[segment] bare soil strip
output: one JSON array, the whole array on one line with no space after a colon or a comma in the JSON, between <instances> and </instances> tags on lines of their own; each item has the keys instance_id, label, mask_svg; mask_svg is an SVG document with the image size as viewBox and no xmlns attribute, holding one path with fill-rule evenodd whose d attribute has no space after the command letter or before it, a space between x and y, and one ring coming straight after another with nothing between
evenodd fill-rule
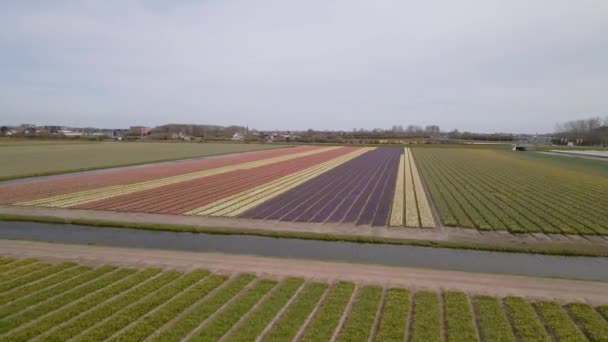
<instances>
[{"instance_id":1,"label":"bare soil strip","mask_svg":"<svg viewBox=\"0 0 608 342\"><path fill-rule=\"evenodd\" d=\"M458 290L470 293L498 296L516 295L532 298L566 301L586 301L596 304L608 304L608 283L559 279L487 274L369 265L304 260L269 258L252 256L158 250L44 243L36 242L0 240L0 255L15 258L36 258L49 262L62 262L68 260L92 265L113 264L131 267L159 267L186 270L200 268L227 273L244 272L254 273L260 276L280 278L294 276L330 282L344 280L367 284L378 284L382 286L403 286L411 289Z\"/></svg>"},{"instance_id":2,"label":"bare soil strip","mask_svg":"<svg viewBox=\"0 0 608 342\"><path fill-rule=\"evenodd\" d=\"M116 212L93 210L71 209L0 205L0 215L7 219L41 221L62 221L74 223L114 226L127 226L142 227L148 225L157 230L171 230L196 231L212 233L217 231L244 234L296 237L311 234L309 238L321 237L331 235L341 239L353 241L358 239L381 242L414 244L437 243L447 246L465 246L466 248L494 250L553 250L555 255L570 251L570 254L585 255L608 255L608 238L599 236L588 236L553 234L514 234L504 231L479 231L472 229L449 227L442 227L433 229L425 228L372 227L368 225L311 223L275 221L235 218ZM168 228L157 227L166 224Z\"/></svg>"}]
</instances>

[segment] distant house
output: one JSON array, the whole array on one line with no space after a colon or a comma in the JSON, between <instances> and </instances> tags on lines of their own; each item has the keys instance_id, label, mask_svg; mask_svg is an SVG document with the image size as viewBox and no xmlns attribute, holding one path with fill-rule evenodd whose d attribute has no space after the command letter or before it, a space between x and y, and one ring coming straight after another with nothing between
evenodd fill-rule
<instances>
[{"instance_id":1,"label":"distant house","mask_svg":"<svg viewBox=\"0 0 608 342\"><path fill-rule=\"evenodd\" d=\"M151 133L152 129L151 127L141 126L131 126L129 129L129 135L148 135Z\"/></svg>"},{"instance_id":2,"label":"distant house","mask_svg":"<svg viewBox=\"0 0 608 342\"><path fill-rule=\"evenodd\" d=\"M63 129L59 131L59 133L67 137L78 137L83 135L83 132L73 131L65 129Z\"/></svg>"},{"instance_id":3,"label":"distant house","mask_svg":"<svg viewBox=\"0 0 608 342\"><path fill-rule=\"evenodd\" d=\"M240 132L235 132L237 133L234 133L231 139L233 141L243 141L244 139L244 134Z\"/></svg>"}]
</instances>

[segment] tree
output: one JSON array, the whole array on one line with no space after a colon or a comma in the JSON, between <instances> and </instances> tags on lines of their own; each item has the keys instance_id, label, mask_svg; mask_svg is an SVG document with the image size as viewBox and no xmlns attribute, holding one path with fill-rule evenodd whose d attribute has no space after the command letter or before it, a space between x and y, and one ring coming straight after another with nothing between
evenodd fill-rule
<instances>
[{"instance_id":1,"label":"tree","mask_svg":"<svg viewBox=\"0 0 608 342\"><path fill-rule=\"evenodd\" d=\"M0 135L4 136L5 135L7 134L8 130L9 130L7 126L3 126L1 127L0 128Z\"/></svg>"}]
</instances>

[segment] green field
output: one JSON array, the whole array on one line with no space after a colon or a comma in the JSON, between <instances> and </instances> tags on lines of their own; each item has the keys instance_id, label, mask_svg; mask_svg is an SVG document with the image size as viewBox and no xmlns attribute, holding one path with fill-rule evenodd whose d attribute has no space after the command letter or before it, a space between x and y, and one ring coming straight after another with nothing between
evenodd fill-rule
<instances>
[{"instance_id":1,"label":"green field","mask_svg":"<svg viewBox=\"0 0 608 342\"><path fill-rule=\"evenodd\" d=\"M461 292L411 291L399 288L387 288L343 282L328 284L297 278L274 279L258 278L250 274L222 275L199 269L186 273L156 269L128 269L109 265L93 268L72 263L49 264L30 259L0 258L0 341L103 341L179 341L185 339L195 341L254 341L258 338L263 341L328 341L334 338L339 341L500 341L605 341L608 337L608 306L594 307L585 303L563 304L551 301L533 301L519 297L471 296Z\"/></svg>"},{"instance_id":2,"label":"green field","mask_svg":"<svg viewBox=\"0 0 608 342\"><path fill-rule=\"evenodd\" d=\"M3 141L0 145L0 180L87 170L121 166L142 164L152 162L165 161L224 154L275 148L278 146L259 144L214 143L159 143L121 142L76 143L70 142L48 142L21 140L17 142Z\"/></svg>"},{"instance_id":3,"label":"green field","mask_svg":"<svg viewBox=\"0 0 608 342\"><path fill-rule=\"evenodd\" d=\"M518 233L537 232L594 235L608 235L608 178L603 174L608 167L607 162L564 157L543 155L535 152L519 152L491 149L413 149L416 161L444 225L474 228L481 230L506 230Z\"/></svg>"}]
</instances>

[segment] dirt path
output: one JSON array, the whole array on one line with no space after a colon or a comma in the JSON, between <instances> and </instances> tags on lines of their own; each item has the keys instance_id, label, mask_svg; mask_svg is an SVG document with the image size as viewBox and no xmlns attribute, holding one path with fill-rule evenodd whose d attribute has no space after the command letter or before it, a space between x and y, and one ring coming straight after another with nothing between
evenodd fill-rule
<instances>
[{"instance_id":1,"label":"dirt path","mask_svg":"<svg viewBox=\"0 0 608 342\"><path fill-rule=\"evenodd\" d=\"M91 265L97 265L106 263L134 267L144 267L153 266L182 270L200 268L222 273L249 272L268 277L300 276L309 279L325 281L346 280L367 284L379 284L385 286L402 286L414 289L450 289L464 291L468 293L504 296L511 294L533 298L552 299L563 301L586 301L596 304L608 304L608 283L557 279L432 270L343 263L271 258L213 253L186 252L146 249L135 249L22 241L0 240L0 256L21 258L32 257L51 262L57 262L69 260Z\"/></svg>"},{"instance_id":2,"label":"dirt path","mask_svg":"<svg viewBox=\"0 0 608 342\"><path fill-rule=\"evenodd\" d=\"M264 231L279 234L283 233L300 234L304 233L323 234L332 234L338 237L343 236L348 240L355 236L373 239L400 240L447 243L453 245L480 246L491 249L527 249L531 248L577 252L584 251L598 255L608 255L608 237L548 234L512 234L505 231L479 231L471 229L448 227L440 227L432 229L418 228L357 226L353 224L331 224L288 222L235 218L195 216L137 213L90 210L0 205L0 215L13 215L22 217L45 218L55 218L71 221L88 221L141 224L148 225L162 224L176 227L183 226L188 229L200 229L203 233L212 229L232 230L244 234Z\"/></svg>"}]
</instances>

